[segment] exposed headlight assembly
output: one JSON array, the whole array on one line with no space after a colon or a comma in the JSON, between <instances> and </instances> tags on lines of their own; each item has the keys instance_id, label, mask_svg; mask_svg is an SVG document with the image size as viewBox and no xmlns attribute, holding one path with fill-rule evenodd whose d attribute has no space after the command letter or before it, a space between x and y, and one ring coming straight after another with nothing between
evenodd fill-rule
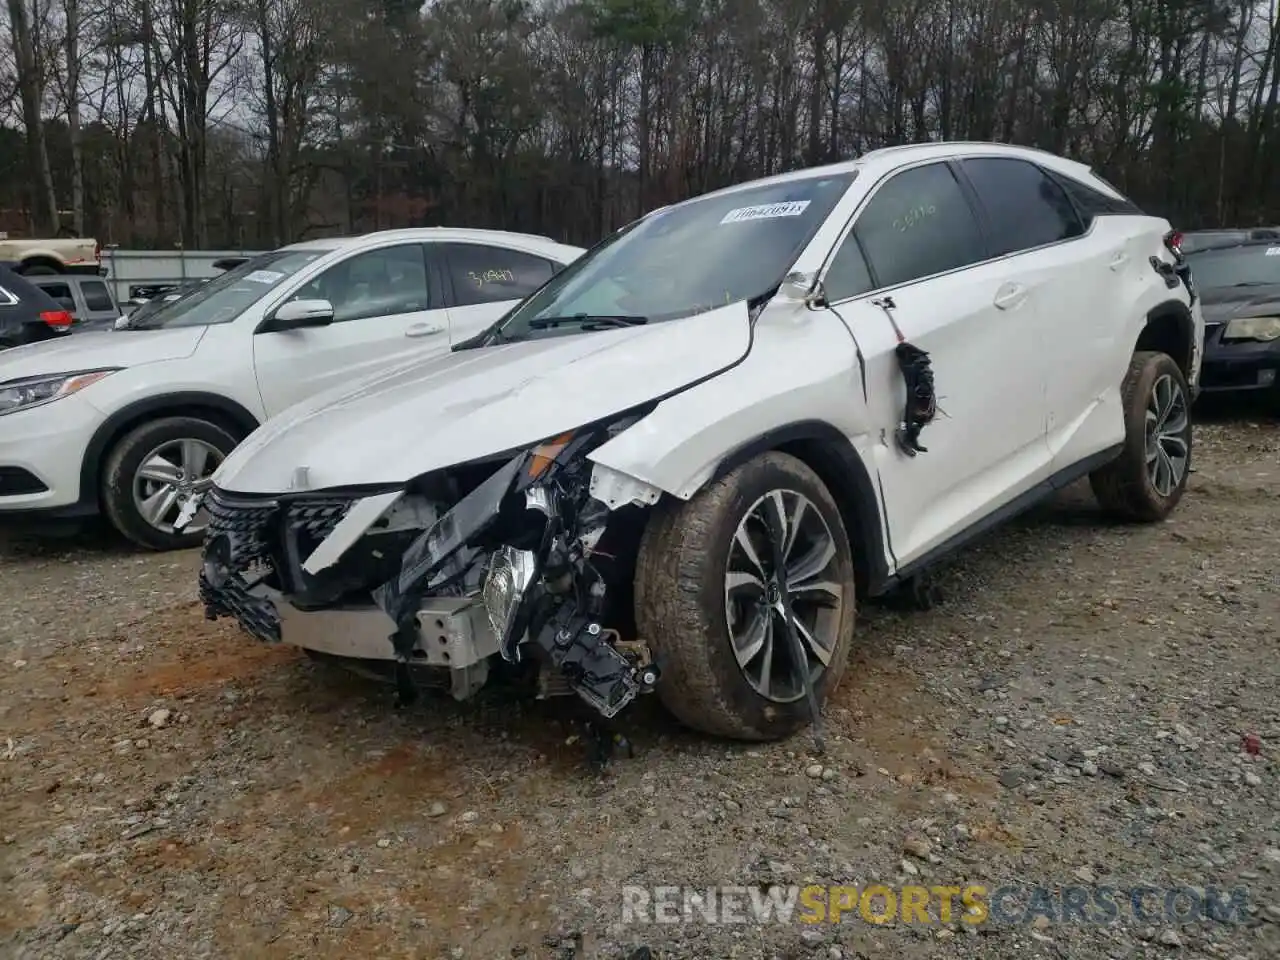
<instances>
[{"instance_id":1,"label":"exposed headlight assembly","mask_svg":"<svg viewBox=\"0 0 1280 960\"><path fill-rule=\"evenodd\" d=\"M431 589L459 557L478 555L477 545L489 541L488 550L494 550L492 527L503 517L524 509L545 515L549 524L555 519L557 499L548 487L578 458L636 422L645 411L630 411L604 422L568 431L521 451L466 496L411 544L403 555L400 574L373 591L374 601L399 625L397 653L409 657L413 640L409 622L414 598ZM530 587L547 559L545 541L537 551L504 546L493 552L483 591L487 613L500 639L505 635L504 656L511 656L520 631L512 629Z\"/></svg>"},{"instance_id":2,"label":"exposed headlight assembly","mask_svg":"<svg viewBox=\"0 0 1280 960\"><path fill-rule=\"evenodd\" d=\"M1280 317L1261 317L1230 320L1222 336L1223 341L1249 341L1268 342L1280 339Z\"/></svg>"},{"instance_id":3,"label":"exposed headlight assembly","mask_svg":"<svg viewBox=\"0 0 1280 960\"><path fill-rule=\"evenodd\" d=\"M508 636L518 616L527 591L537 574L539 566L536 554L532 551L519 550L509 546L504 546L492 554L489 570L483 587L482 596L487 615L495 636L501 644L508 641Z\"/></svg>"},{"instance_id":4,"label":"exposed headlight assembly","mask_svg":"<svg viewBox=\"0 0 1280 960\"><path fill-rule=\"evenodd\" d=\"M115 372L117 368L112 368L26 378L9 382L0 386L0 415L6 414L49 403L80 391Z\"/></svg>"}]
</instances>

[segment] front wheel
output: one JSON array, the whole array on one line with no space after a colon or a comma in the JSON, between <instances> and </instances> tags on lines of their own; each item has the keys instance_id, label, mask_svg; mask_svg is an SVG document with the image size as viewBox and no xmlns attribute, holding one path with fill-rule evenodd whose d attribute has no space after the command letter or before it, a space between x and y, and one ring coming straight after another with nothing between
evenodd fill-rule
<instances>
[{"instance_id":1,"label":"front wheel","mask_svg":"<svg viewBox=\"0 0 1280 960\"><path fill-rule=\"evenodd\" d=\"M813 471L797 458L772 451L751 460L698 493L691 501L664 504L651 519L642 541L636 576L636 618L639 636L650 645L663 671L656 692L666 708L687 726L715 735L754 741L782 739L811 720L801 670L808 673L819 704L834 690L845 668L855 622L855 584L851 545L833 497ZM801 664L794 655L781 596L787 590L804 654Z\"/></svg>"},{"instance_id":2,"label":"front wheel","mask_svg":"<svg viewBox=\"0 0 1280 960\"><path fill-rule=\"evenodd\" d=\"M1125 443L1118 458L1090 474L1090 482L1096 498L1106 512L1126 521L1157 522L1166 518L1181 499L1189 477L1192 451L1191 396L1184 375L1175 361L1166 353L1143 351L1134 353L1121 390L1125 421Z\"/></svg>"},{"instance_id":3,"label":"front wheel","mask_svg":"<svg viewBox=\"0 0 1280 960\"><path fill-rule=\"evenodd\" d=\"M173 550L198 546L203 538L205 523L200 514L180 532L174 526L187 500L210 487L213 472L236 446L236 440L224 428L206 420L183 416L156 420L138 426L119 440L106 459L101 492L104 510L115 529L136 544L152 550Z\"/></svg>"}]
</instances>

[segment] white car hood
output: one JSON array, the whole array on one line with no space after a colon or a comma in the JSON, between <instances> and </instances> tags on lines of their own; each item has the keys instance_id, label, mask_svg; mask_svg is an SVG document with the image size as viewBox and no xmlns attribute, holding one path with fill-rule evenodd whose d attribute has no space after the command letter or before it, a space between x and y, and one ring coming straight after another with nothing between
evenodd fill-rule
<instances>
[{"instance_id":1,"label":"white car hood","mask_svg":"<svg viewBox=\"0 0 1280 960\"><path fill-rule=\"evenodd\" d=\"M725 369L742 358L750 347L751 330L746 305L738 303L684 319L625 329L557 336L406 361L374 378L312 398L283 412L253 433L220 465L213 482L222 489L245 493L277 493L364 484L403 483L423 473L536 442L662 396Z\"/></svg>"},{"instance_id":2,"label":"white car hood","mask_svg":"<svg viewBox=\"0 0 1280 960\"><path fill-rule=\"evenodd\" d=\"M0 351L0 383L22 378L115 367L126 368L148 363L185 357L193 352L206 330L205 326L167 329L131 331L95 331L73 332L59 338Z\"/></svg>"}]
</instances>

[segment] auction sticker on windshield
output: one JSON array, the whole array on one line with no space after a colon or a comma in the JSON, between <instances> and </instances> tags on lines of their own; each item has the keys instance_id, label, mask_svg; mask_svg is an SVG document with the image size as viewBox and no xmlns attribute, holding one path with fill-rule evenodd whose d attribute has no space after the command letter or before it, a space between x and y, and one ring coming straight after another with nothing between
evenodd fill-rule
<instances>
[{"instance_id":1,"label":"auction sticker on windshield","mask_svg":"<svg viewBox=\"0 0 1280 960\"><path fill-rule=\"evenodd\" d=\"M722 224L755 220L800 216L808 206L810 201L803 201L791 201L737 208L726 213L720 222Z\"/></svg>"}]
</instances>

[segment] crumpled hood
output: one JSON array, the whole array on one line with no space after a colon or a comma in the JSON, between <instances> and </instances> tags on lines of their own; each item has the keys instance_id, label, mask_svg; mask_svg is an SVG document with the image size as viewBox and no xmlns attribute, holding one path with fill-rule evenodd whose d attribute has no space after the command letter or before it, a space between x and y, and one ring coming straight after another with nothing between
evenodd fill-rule
<instances>
[{"instance_id":1,"label":"crumpled hood","mask_svg":"<svg viewBox=\"0 0 1280 960\"><path fill-rule=\"evenodd\" d=\"M1232 288L1203 291L1201 299L1201 307L1206 323L1220 323L1239 318L1280 316L1280 284L1276 286Z\"/></svg>"},{"instance_id":2,"label":"crumpled hood","mask_svg":"<svg viewBox=\"0 0 1280 960\"><path fill-rule=\"evenodd\" d=\"M126 368L148 363L185 357L193 352L206 331L205 326L145 331L74 331L59 338L0 351L0 383L23 378L113 367Z\"/></svg>"},{"instance_id":3,"label":"crumpled hood","mask_svg":"<svg viewBox=\"0 0 1280 960\"><path fill-rule=\"evenodd\" d=\"M662 396L717 373L739 361L749 349L751 333L746 304L737 303L688 318L631 328L574 334L432 356L411 357L374 378L329 391L286 410L253 433L220 465L213 482L222 489L245 493L273 493L364 484L403 483L423 473L536 442Z\"/></svg>"}]
</instances>

